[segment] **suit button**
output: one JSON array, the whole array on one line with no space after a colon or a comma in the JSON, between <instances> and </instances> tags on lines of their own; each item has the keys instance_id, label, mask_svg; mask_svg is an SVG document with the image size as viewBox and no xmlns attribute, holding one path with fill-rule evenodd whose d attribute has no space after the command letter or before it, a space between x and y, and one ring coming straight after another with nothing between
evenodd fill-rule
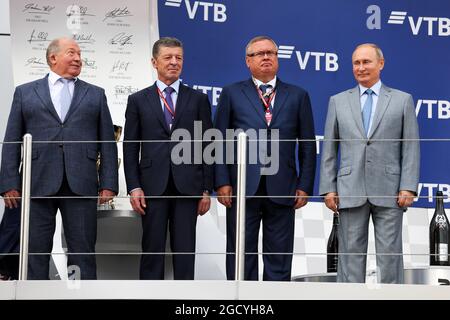
<instances>
[{"instance_id":1,"label":"suit button","mask_svg":"<svg viewBox=\"0 0 450 320\"><path fill-rule=\"evenodd\" d=\"M367 145L370 145L371 143L370 139L368 142L367 140Z\"/></svg>"},{"instance_id":2,"label":"suit button","mask_svg":"<svg viewBox=\"0 0 450 320\"><path fill-rule=\"evenodd\" d=\"M59 144L59 147L62 148L63 146L63 144Z\"/></svg>"},{"instance_id":3,"label":"suit button","mask_svg":"<svg viewBox=\"0 0 450 320\"><path fill-rule=\"evenodd\" d=\"M61 128L64 128L64 125L61 125Z\"/></svg>"}]
</instances>

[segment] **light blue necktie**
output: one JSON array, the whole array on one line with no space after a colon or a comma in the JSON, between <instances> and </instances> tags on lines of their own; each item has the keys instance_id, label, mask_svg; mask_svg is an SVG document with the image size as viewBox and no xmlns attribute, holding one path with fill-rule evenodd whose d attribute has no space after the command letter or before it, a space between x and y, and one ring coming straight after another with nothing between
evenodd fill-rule
<instances>
[{"instance_id":1,"label":"light blue necktie","mask_svg":"<svg viewBox=\"0 0 450 320\"><path fill-rule=\"evenodd\" d=\"M368 135L370 122L372 110L373 98L372 99L373 90L369 89L368 89L364 92L367 94L367 98L363 107L362 114L364 127L366 135L366 138Z\"/></svg>"},{"instance_id":2,"label":"light blue necktie","mask_svg":"<svg viewBox=\"0 0 450 320\"><path fill-rule=\"evenodd\" d=\"M74 80L68 79L60 78L60 80L63 84L63 87L60 94L60 103L61 109L60 114L60 118L62 122L64 121L70 107L72 98L69 89L69 82Z\"/></svg>"}]
</instances>

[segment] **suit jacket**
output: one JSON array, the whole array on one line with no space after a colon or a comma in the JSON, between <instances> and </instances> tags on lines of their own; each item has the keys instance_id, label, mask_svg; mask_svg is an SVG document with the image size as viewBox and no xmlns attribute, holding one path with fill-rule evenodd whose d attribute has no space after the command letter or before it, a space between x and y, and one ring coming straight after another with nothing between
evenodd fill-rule
<instances>
[{"instance_id":1,"label":"suit jacket","mask_svg":"<svg viewBox=\"0 0 450 320\"><path fill-rule=\"evenodd\" d=\"M302 88L277 80L273 112L270 126L268 126L265 118L263 105L251 78L223 88L218 105L215 123L215 127L220 130L226 139L226 129L242 129L248 133L250 139L271 139L274 129L278 130L280 140L288 139L294 141L280 141L278 153L272 142L272 146L265 146L266 142L261 141L261 144L255 147L255 143L249 142L249 154L246 179L246 194L250 196L254 195L258 188L261 175L261 168L266 167L264 156L272 157L273 161L278 161L278 169L274 174L266 175L267 194L277 203L288 205L294 204L294 198L279 198L279 196L295 196L295 189L300 189L312 196L315 175L316 161L316 149L313 117L308 93ZM233 164L227 164L224 158L216 167L215 184L217 188L224 185L231 185L236 192L237 169L236 150L235 148ZM298 151L299 169L299 175L296 169L296 139L307 139L313 141L299 141ZM258 154L260 155L256 161L249 161ZM263 132L267 132L267 136L263 136ZM230 149L225 152L230 155Z\"/></svg>"},{"instance_id":2,"label":"suit jacket","mask_svg":"<svg viewBox=\"0 0 450 320\"><path fill-rule=\"evenodd\" d=\"M398 208L396 197L400 190L408 190L416 192L419 177L420 155L419 141L400 141L396 139L419 139L418 125L412 98L409 94L382 85L372 125L367 140L363 127L360 103L360 96L358 87L340 93L330 98L322 153L320 183L319 191L321 195L331 192L337 192L340 197L340 208L359 207L368 200L375 205L387 207ZM338 148L340 153L339 166L337 166L338 154ZM329 139L343 139L343 141L333 141Z\"/></svg>"},{"instance_id":3,"label":"suit jacket","mask_svg":"<svg viewBox=\"0 0 450 320\"><path fill-rule=\"evenodd\" d=\"M204 132L212 127L211 110L208 96L184 85L180 85L175 111L175 118L171 131L166 123L156 84L151 86L129 96L126 112L126 120L124 134L125 141L123 148L125 174L128 192L141 187L146 195L155 196L163 194L166 189L170 173L171 171L177 190L184 195L201 195L204 190L213 190L213 167L204 163L202 155L195 157L195 152L203 152L206 143L194 142L181 144L165 142L171 140L172 133L185 135L184 140L201 140ZM188 163L173 163L171 157L173 148L177 148L174 153L184 157ZM126 142L137 140L157 140L154 142ZM195 122L202 127L196 133L194 129ZM178 152L178 147L187 147L184 151Z\"/></svg>"},{"instance_id":4,"label":"suit jacket","mask_svg":"<svg viewBox=\"0 0 450 320\"><path fill-rule=\"evenodd\" d=\"M15 91L4 140L7 142L22 141L24 134L29 133L33 136L32 156L31 191L31 196L47 196L55 194L60 188L65 173L70 187L73 192L82 196L96 196L99 189L108 189L118 192L118 178L117 147L115 143L64 143L72 141L114 141L114 129L103 89L78 79L75 83L74 93L71 106L63 123L60 119L51 100L48 82L48 76L38 80L18 86ZM21 177L19 171L21 159L21 144L3 144L0 178L0 194L12 189L21 190ZM96 165L98 154L100 154L101 165L97 173ZM36 143L39 141L51 143Z\"/></svg>"}]
</instances>

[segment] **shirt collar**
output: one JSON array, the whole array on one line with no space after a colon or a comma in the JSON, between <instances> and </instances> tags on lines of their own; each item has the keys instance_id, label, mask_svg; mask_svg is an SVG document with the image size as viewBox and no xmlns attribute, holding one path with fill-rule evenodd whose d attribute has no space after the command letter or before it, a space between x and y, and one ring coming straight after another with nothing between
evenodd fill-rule
<instances>
[{"instance_id":1,"label":"shirt collar","mask_svg":"<svg viewBox=\"0 0 450 320\"><path fill-rule=\"evenodd\" d=\"M266 85L271 85L273 89L274 87L275 89L277 77L275 76L273 79L266 83L264 83L257 79L253 77L252 76L253 81L259 89L259 86L263 84Z\"/></svg>"},{"instance_id":2,"label":"shirt collar","mask_svg":"<svg viewBox=\"0 0 450 320\"><path fill-rule=\"evenodd\" d=\"M178 79L170 85L175 91L177 94L179 93L180 81L181 83L180 79ZM158 79L156 82L156 84L160 91L163 92L166 87L168 87L168 85L167 85Z\"/></svg>"},{"instance_id":3,"label":"shirt collar","mask_svg":"<svg viewBox=\"0 0 450 320\"><path fill-rule=\"evenodd\" d=\"M55 85L58 80L62 78L61 76L51 70L50 69L48 79L51 84L54 85ZM75 82L79 79L76 77L73 78L74 82Z\"/></svg>"},{"instance_id":4,"label":"shirt collar","mask_svg":"<svg viewBox=\"0 0 450 320\"><path fill-rule=\"evenodd\" d=\"M379 95L381 88L381 84L382 86L381 80L378 80L370 89L374 92L376 96L380 96ZM368 88L363 86L360 84L359 83L360 95L361 96L362 96Z\"/></svg>"}]
</instances>

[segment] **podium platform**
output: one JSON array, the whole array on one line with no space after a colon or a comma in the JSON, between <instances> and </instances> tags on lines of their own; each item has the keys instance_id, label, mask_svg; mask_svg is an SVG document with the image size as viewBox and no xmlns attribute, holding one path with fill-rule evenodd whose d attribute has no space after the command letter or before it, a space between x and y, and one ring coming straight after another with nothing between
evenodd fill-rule
<instances>
[{"instance_id":1,"label":"podium platform","mask_svg":"<svg viewBox=\"0 0 450 320\"><path fill-rule=\"evenodd\" d=\"M450 266L430 266L428 267L406 268L404 270L404 284L412 284L435 285L450 285ZM321 282L336 283L336 273L325 273L321 274L315 274L293 277L292 281L299 282ZM366 277L366 283L377 283L376 274L371 274Z\"/></svg>"},{"instance_id":2,"label":"podium platform","mask_svg":"<svg viewBox=\"0 0 450 320\"><path fill-rule=\"evenodd\" d=\"M89 299L96 300L110 299L117 300L233 300L372 300L450 300L450 286L398 284L357 284L310 282L294 282L218 281L203 280L187 281L177 281L173 280L157 281L110 280L86 280L76 281L71 280L67 281L22 281L0 282L0 300L85 300Z\"/></svg>"}]
</instances>

